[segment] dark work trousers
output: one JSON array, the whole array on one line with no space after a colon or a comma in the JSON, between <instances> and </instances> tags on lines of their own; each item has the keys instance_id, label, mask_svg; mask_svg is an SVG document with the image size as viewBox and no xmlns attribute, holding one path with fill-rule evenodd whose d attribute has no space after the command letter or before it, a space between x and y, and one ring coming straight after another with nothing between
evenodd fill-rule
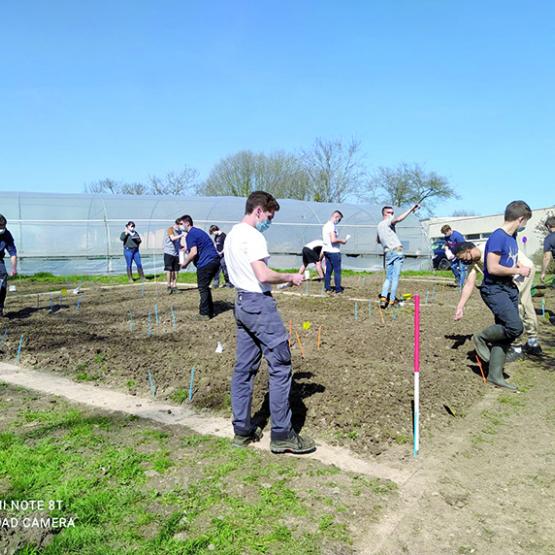
<instances>
[{"instance_id":1,"label":"dark work trousers","mask_svg":"<svg viewBox=\"0 0 555 555\"><path fill-rule=\"evenodd\" d=\"M219 286L220 273L223 273L224 279L224 283L227 287L230 283L224 256L221 256L219 260L219 268L214 278L212 286L218 288Z\"/></svg>"},{"instance_id":2,"label":"dark work trousers","mask_svg":"<svg viewBox=\"0 0 555 555\"><path fill-rule=\"evenodd\" d=\"M506 283L483 284L480 288L481 296L485 303L495 316L495 323L501 325L505 330L506 339L499 344L506 348L518 337L523 333L523 325L519 315L518 304L518 300L519 294L516 286L512 282Z\"/></svg>"},{"instance_id":3,"label":"dark work trousers","mask_svg":"<svg viewBox=\"0 0 555 555\"><path fill-rule=\"evenodd\" d=\"M333 253L325 252L326 265L325 278L325 290L330 292L331 288L331 275L333 270L334 275L334 279L335 291L340 292L344 290L341 286L341 253Z\"/></svg>"},{"instance_id":4,"label":"dark work trousers","mask_svg":"<svg viewBox=\"0 0 555 555\"><path fill-rule=\"evenodd\" d=\"M7 288L8 274L5 265L4 260L0 258L0 310L4 309L4 305L7 292Z\"/></svg>"},{"instance_id":5,"label":"dark work trousers","mask_svg":"<svg viewBox=\"0 0 555 555\"><path fill-rule=\"evenodd\" d=\"M207 315L211 317L214 315L214 307L210 288L210 284L219 268L219 259L214 259L207 264L197 269L197 282L200 296L199 313L202 315Z\"/></svg>"},{"instance_id":6,"label":"dark work trousers","mask_svg":"<svg viewBox=\"0 0 555 555\"><path fill-rule=\"evenodd\" d=\"M268 364L271 423L271 436L273 440L287 439L291 430L291 413L289 399L292 378L291 367L291 355L288 343L288 335L276 307L276 303L271 294L239 291L236 298L235 315L237 330L236 361L232 377L231 394L234 432L239 435L247 435L252 434L251 409L254 382L263 354Z\"/></svg>"}]
</instances>

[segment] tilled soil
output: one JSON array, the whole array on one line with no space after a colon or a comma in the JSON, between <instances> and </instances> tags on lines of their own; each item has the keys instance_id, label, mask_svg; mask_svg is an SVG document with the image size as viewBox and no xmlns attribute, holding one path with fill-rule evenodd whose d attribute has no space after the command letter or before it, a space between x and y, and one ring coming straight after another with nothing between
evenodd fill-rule
<instances>
[{"instance_id":1,"label":"tilled soil","mask_svg":"<svg viewBox=\"0 0 555 555\"><path fill-rule=\"evenodd\" d=\"M162 284L124 287L84 289L78 296L73 294L28 296L29 291L9 293L7 316L0 324L0 354L4 360L13 360L22 335L21 365L53 371L127 391L156 394L157 398L188 403L191 369L195 368L192 405L230 415L230 382L234 361L235 329L233 314L234 290L222 289L213 291L218 316L208 322L194 320L198 307L198 290L184 288L169 296ZM365 278L346 278L344 296L326 297L321 294L321 284L316 282L275 294L286 328L290 326L294 379L291 397L296 427L329 441L349 446L355 451L377 455L391 445L412 442L413 359L414 311L412 300L400 308L390 308L381 314L375 299L383 277L376 275ZM453 322L453 313L460 291L449 282L403 279L400 291L421 295L421 423L423 436L439 426L448 426L455 416L460 416L483 395L485 389L476 363L470 358L472 333L493 320L476 292L468 304L463 322ZM267 376L264 363L258 376L253 407L261 423L267 421ZM224 347L221 353L215 352L219 342Z\"/></svg>"}]
</instances>

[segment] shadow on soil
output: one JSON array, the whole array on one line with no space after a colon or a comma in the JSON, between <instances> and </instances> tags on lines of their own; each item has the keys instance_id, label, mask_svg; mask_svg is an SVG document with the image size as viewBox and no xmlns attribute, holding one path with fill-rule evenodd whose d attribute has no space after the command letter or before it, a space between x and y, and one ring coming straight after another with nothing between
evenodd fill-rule
<instances>
[{"instance_id":1,"label":"shadow on soil","mask_svg":"<svg viewBox=\"0 0 555 555\"><path fill-rule=\"evenodd\" d=\"M313 373L309 372L297 372L293 374L290 398L292 417L292 423L294 430L298 433L301 431L305 423L308 410L303 400L317 393L325 392L325 387L320 384L312 382L301 382L301 380L307 380L313 377ZM270 419L269 398L269 392L267 392L260 407L253 417L253 423L264 429L267 425Z\"/></svg>"}]
</instances>

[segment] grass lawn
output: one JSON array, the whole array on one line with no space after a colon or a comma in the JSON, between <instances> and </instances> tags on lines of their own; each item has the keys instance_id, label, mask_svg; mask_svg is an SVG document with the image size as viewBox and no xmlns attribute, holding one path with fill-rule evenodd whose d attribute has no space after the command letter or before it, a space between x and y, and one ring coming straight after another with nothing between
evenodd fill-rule
<instances>
[{"instance_id":1,"label":"grass lawn","mask_svg":"<svg viewBox=\"0 0 555 555\"><path fill-rule=\"evenodd\" d=\"M191 434L185 428L160 426L134 417L94 411L72 405L59 398L44 396L0 383L0 409L3 415L3 425L0 434L0 499L5 501L42 500L47 507L43 510L0 510L0 519L17 518L20 524L12 528L6 526L0 535L0 552L24 554L176 554L315 554L323 552L350 554L354 535L369 519L376 518L387 497L395 491L395 485L389 482L341 472L335 467L300 458L281 457L250 448L233 448L229 440ZM74 519L74 526L56 527L56 521L39 528L22 526L33 517Z\"/></svg>"}]
</instances>

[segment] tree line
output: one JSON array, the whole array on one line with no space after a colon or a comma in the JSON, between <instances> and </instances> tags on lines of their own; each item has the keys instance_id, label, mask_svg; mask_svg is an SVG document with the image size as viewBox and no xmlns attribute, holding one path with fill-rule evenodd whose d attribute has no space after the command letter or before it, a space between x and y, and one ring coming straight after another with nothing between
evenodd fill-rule
<instances>
[{"instance_id":1,"label":"tree line","mask_svg":"<svg viewBox=\"0 0 555 555\"><path fill-rule=\"evenodd\" d=\"M393 168L381 167L371 174L366 168L360 142L355 140L325 139L317 138L309 148L295 152L277 151L267 154L243 150L228 156L216 163L205 180L201 181L197 170L186 165L180 172L171 172L162 177L150 176L146 183L134 182L120 182L107 178L85 185L85 191L93 193L220 196L236 196L245 197L255 190L266 190L278 198L285 198L337 203L356 200L364 202L388 203L396 206L400 206L417 202L424 197L423 206L429 214L437 201L458 197L456 192L445 177L426 171L417 164L402 163Z\"/></svg>"}]
</instances>

